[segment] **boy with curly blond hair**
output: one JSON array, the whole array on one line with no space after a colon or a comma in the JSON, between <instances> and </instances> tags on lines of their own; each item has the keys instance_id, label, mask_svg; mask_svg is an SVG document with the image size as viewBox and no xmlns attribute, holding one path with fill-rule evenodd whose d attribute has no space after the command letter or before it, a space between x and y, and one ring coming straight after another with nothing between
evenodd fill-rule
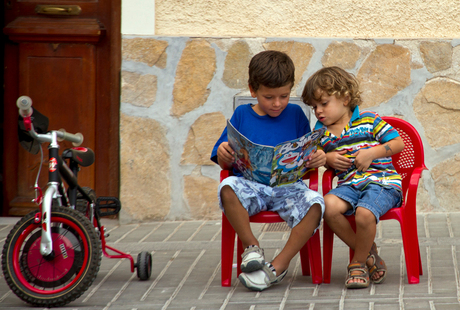
<instances>
[{"instance_id":1,"label":"boy with curly blond hair","mask_svg":"<svg viewBox=\"0 0 460 310\"><path fill-rule=\"evenodd\" d=\"M363 288L368 287L370 280L377 284L384 282L387 272L385 263L377 253L377 248L375 243L376 227L380 217L390 209L401 205L402 197L401 178L393 166L391 156L403 150L404 142L395 129L383 120L377 113L370 111L360 111L358 107L362 103L358 82L353 75L338 67L325 67L313 74L307 81L302 94L302 101L312 108L318 121L315 127L317 129L325 126L327 130L320 142L326 154L326 165L334 169L338 177L338 185L324 197L326 206L324 219L333 232L354 251L354 255L348 267L348 274L345 282L346 288ZM354 213L356 222L356 234L345 217Z\"/></svg>"}]
</instances>

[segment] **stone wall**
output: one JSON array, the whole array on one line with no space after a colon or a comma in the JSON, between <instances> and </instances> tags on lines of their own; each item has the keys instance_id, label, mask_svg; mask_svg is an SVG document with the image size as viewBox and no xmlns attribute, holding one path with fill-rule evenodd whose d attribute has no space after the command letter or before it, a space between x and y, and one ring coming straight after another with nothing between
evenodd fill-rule
<instances>
[{"instance_id":1,"label":"stone wall","mask_svg":"<svg viewBox=\"0 0 460 310\"><path fill-rule=\"evenodd\" d=\"M371 109L383 116L395 116L405 119L418 129L425 147L425 161L429 171L424 172L419 188L418 211L458 211L460 177L456 174L460 169L460 39L428 40L357 39L243 38L211 38L140 36L123 36L123 46L121 112L121 198L123 207L120 219L124 223L150 220L215 219L220 217L216 192L219 181L219 167L209 160L211 149L225 127L225 121L233 113L233 96L249 96L247 85L247 66L251 57L262 50L273 49L285 51L291 56L296 66L296 82L291 95L299 96L308 77L323 66L338 65L355 74L361 83L364 102L360 109Z\"/></svg>"}]
</instances>

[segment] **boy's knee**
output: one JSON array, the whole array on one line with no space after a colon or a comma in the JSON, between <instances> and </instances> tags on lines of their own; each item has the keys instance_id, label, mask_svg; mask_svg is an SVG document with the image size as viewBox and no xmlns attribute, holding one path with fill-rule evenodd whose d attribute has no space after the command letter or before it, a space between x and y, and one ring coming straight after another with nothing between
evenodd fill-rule
<instances>
[{"instance_id":1,"label":"boy's knee","mask_svg":"<svg viewBox=\"0 0 460 310\"><path fill-rule=\"evenodd\" d=\"M235 193L231 187L227 185L226 185L222 187L220 191L220 194L222 201L225 201L234 197L235 195L236 197Z\"/></svg>"},{"instance_id":2,"label":"boy's knee","mask_svg":"<svg viewBox=\"0 0 460 310\"><path fill-rule=\"evenodd\" d=\"M355 220L357 224L365 225L376 224L376 218L374 214L368 209L361 207L357 207L355 214Z\"/></svg>"},{"instance_id":3,"label":"boy's knee","mask_svg":"<svg viewBox=\"0 0 460 310\"><path fill-rule=\"evenodd\" d=\"M328 218L340 215L340 216L344 214L347 210L345 202L341 200L341 199L334 195L327 195L324 197L325 205L325 209L324 218Z\"/></svg>"}]
</instances>

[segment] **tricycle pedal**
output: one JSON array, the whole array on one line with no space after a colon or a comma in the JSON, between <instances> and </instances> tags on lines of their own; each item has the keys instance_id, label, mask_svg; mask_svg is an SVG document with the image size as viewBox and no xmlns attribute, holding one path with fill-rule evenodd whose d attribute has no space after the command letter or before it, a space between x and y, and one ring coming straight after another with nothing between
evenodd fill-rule
<instances>
[{"instance_id":1,"label":"tricycle pedal","mask_svg":"<svg viewBox=\"0 0 460 310\"><path fill-rule=\"evenodd\" d=\"M106 216L110 216L118 214L121 209L121 203L119 199L115 197L102 197L102 196L97 198L95 210L100 217Z\"/></svg>"}]
</instances>

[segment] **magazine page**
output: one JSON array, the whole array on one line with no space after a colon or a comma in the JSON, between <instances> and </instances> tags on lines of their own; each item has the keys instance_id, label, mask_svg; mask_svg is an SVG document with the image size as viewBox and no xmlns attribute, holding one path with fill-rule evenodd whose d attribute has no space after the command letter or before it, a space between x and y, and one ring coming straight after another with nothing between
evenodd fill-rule
<instances>
[{"instance_id":1,"label":"magazine page","mask_svg":"<svg viewBox=\"0 0 460 310\"><path fill-rule=\"evenodd\" d=\"M325 128L322 128L309 133L299 138L277 145L274 149L274 156L272 166L272 174L269 185L272 186L278 186L293 183L304 176L308 172L309 168L305 166L319 146L321 138L325 132Z\"/></svg>"},{"instance_id":2,"label":"magazine page","mask_svg":"<svg viewBox=\"0 0 460 310\"><path fill-rule=\"evenodd\" d=\"M235 153L234 155L235 159L234 165L243 175L246 179L269 185L271 174L271 170L274 153L274 147L257 144L252 142L234 128L228 119L227 124L227 133L229 145L231 146Z\"/></svg>"}]
</instances>

